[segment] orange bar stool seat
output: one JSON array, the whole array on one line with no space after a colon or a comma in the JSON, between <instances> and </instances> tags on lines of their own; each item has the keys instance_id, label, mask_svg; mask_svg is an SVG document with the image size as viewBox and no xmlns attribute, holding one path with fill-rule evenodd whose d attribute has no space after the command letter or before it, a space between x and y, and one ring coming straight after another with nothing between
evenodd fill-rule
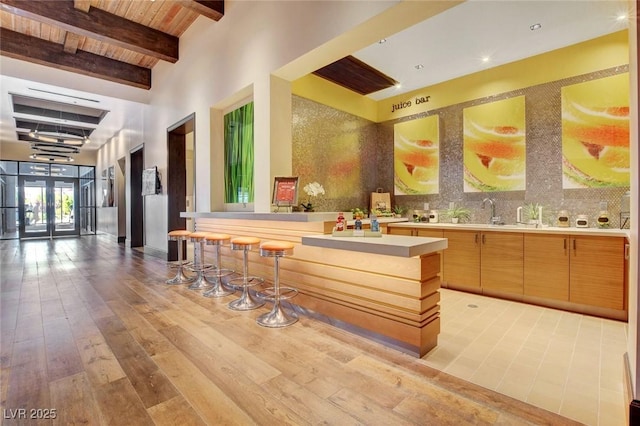
<instances>
[{"instance_id":1,"label":"orange bar stool seat","mask_svg":"<svg viewBox=\"0 0 640 426\"><path fill-rule=\"evenodd\" d=\"M273 307L270 312L261 315L255 320L259 325L272 328L285 327L294 324L298 319L297 315L292 311L290 315L282 308L281 301L292 298L298 294L298 290L290 287L280 287L279 280L279 258L292 255L294 246L293 243L277 241L264 242L260 246L260 255L264 257L274 257L274 274L273 287L264 288L257 296L265 300L273 301Z\"/></svg>"},{"instance_id":2,"label":"orange bar stool seat","mask_svg":"<svg viewBox=\"0 0 640 426\"><path fill-rule=\"evenodd\" d=\"M222 278L234 273L235 271L228 269L224 269L221 267L220 254L220 250L223 245L231 239L230 235L217 233L210 233L205 237L206 245L214 245L214 255L213 272L205 274L205 280L212 284L212 288L204 292L202 296L209 297L223 297L234 293L233 289L225 287L222 282Z\"/></svg>"},{"instance_id":3,"label":"orange bar stool seat","mask_svg":"<svg viewBox=\"0 0 640 426\"><path fill-rule=\"evenodd\" d=\"M199 290L210 287L210 284L206 281L204 273L213 267L209 264L205 264L205 254L204 256L205 238L210 234L207 232L192 232L189 237L192 242L199 245L199 251L198 249L199 257L198 262L195 262L188 268L197 274L196 279L188 288L192 290Z\"/></svg>"},{"instance_id":4,"label":"orange bar stool seat","mask_svg":"<svg viewBox=\"0 0 640 426\"><path fill-rule=\"evenodd\" d=\"M170 285L177 285L189 283L193 282L195 279L195 277L190 277L185 274L185 263L182 255L183 253L183 248L185 243L191 234L191 231L185 230L173 230L168 233L168 241L178 241L178 257L177 272L174 278L167 280L166 283Z\"/></svg>"},{"instance_id":5,"label":"orange bar stool seat","mask_svg":"<svg viewBox=\"0 0 640 426\"><path fill-rule=\"evenodd\" d=\"M229 303L228 308L235 310L244 311L256 309L264 305L264 301L256 300L250 293L249 288L264 283L264 278L253 276L249 276L248 269L248 254L252 247L260 244L260 239L253 237L235 237L230 240L230 246L232 250L243 251L243 273L242 277L233 279L229 281L229 285L236 288L240 288L242 291L240 298Z\"/></svg>"}]
</instances>

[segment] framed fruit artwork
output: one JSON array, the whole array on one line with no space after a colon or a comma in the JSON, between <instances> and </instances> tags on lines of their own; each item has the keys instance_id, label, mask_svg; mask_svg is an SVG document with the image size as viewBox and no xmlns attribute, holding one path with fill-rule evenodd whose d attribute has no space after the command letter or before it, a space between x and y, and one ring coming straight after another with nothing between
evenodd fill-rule
<instances>
[{"instance_id":1,"label":"framed fruit artwork","mask_svg":"<svg viewBox=\"0 0 640 426\"><path fill-rule=\"evenodd\" d=\"M434 194L439 193L439 168L440 164L439 129L439 115L434 115L423 118L394 124L394 195L403 195Z\"/></svg>"},{"instance_id":2,"label":"framed fruit artwork","mask_svg":"<svg viewBox=\"0 0 640 426\"><path fill-rule=\"evenodd\" d=\"M463 112L463 144L464 192L485 192L526 190L526 140L525 117L525 96L520 96L466 108Z\"/></svg>"},{"instance_id":3,"label":"framed fruit artwork","mask_svg":"<svg viewBox=\"0 0 640 426\"><path fill-rule=\"evenodd\" d=\"M562 110L562 144L563 188L628 187L630 183L629 97L629 73L617 75L561 88Z\"/></svg>"}]
</instances>

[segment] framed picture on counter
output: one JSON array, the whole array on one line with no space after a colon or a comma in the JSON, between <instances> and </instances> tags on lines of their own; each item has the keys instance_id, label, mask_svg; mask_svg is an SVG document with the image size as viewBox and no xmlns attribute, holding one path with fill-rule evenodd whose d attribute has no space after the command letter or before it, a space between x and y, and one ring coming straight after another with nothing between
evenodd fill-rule
<instances>
[{"instance_id":1,"label":"framed picture on counter","mask_svg":"<svg viewBox=\"0 0 640 426\"><path fill-rule=\"evenodd\" d=\"M291 207L297 205L298 177L275 177L274 182L272 204L281 207Z\"/></svg>"}]
</instances>

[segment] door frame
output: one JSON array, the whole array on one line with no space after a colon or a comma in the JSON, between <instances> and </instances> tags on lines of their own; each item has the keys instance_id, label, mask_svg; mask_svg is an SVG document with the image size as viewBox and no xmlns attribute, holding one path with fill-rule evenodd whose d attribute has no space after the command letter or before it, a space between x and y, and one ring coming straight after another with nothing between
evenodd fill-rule
<instances>
[{"instance_id":1,"label":"door frame","mask_svg":"<svg viewBox=\"0 0 640 426\"><path fill-rule=\"evenodd\" d=\"M79 205L79 182L77 178L45 176L40 176L20 175L18 178L18 189L19 239L32 238L50 238L62 236L80 236ZM47 221L45 230L41 232L33 232L27 233L25 227L26 223L25 194L25 180L45 180L46 204L43 208L43 214L46 212ZM73 184L74 200L73 206L74 224L73 230L55 230L55 181L69 183Z\"/></svg>"}]
</instances>

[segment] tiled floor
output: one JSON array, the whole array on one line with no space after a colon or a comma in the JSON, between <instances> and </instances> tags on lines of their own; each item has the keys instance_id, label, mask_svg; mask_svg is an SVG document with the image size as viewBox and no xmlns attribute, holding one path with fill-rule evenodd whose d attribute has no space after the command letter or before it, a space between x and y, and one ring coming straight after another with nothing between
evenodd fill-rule
<instances>
[{"instance_id":1,"label":"tiled floor","mask_svg":"<svg viewBox=\"0 0 640 426\"><path fill-rule=\"evenodd\" d=\"M437 348L422 358L428 365L455 376L589 425L625 425L622 381L623 375L623 355L626 351L627 323L608 320L450 290L441 289L441 331Z\"/></svg>"}]
</instances>

